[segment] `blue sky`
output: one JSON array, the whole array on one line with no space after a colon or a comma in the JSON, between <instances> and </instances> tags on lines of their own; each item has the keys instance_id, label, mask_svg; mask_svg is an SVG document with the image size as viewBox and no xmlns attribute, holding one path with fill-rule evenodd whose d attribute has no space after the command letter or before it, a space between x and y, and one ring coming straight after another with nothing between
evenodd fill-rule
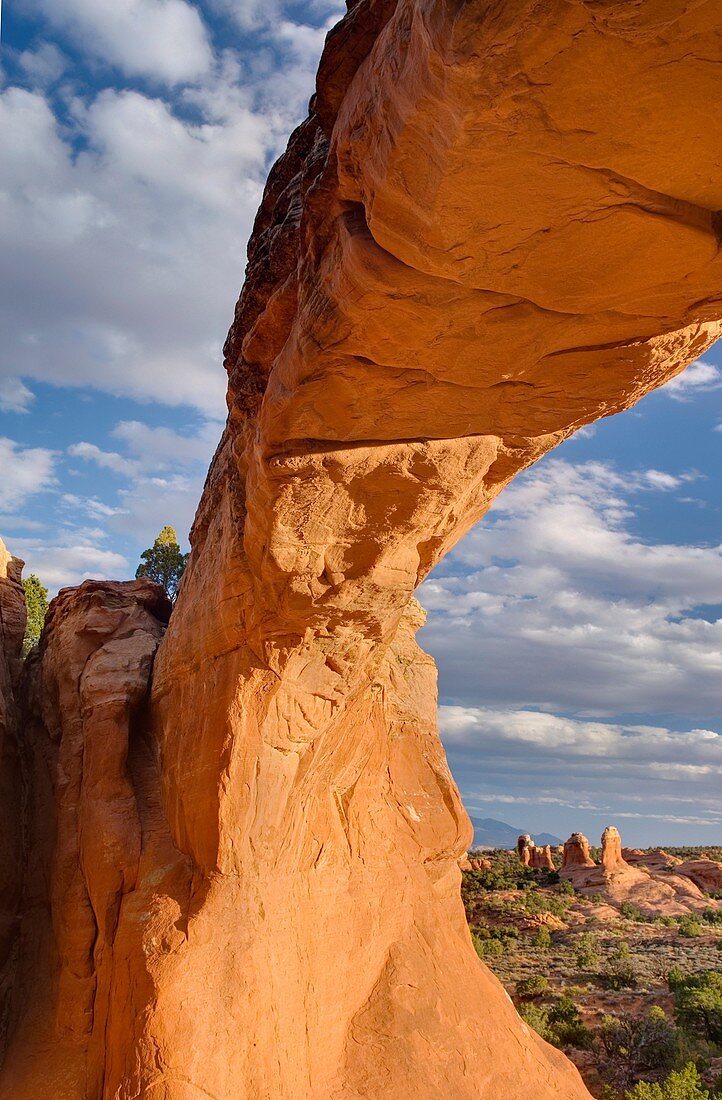
<instances>
[{"instance_id":1,"label":"blue sky","mask_svg":"<svg viewBox=\"0 0 722 1100\"><path fill-rule=\"evenodd\" d=\"M92 576L131 577L141 552L167 521L186 536L225 410L221 349L242 279L246 242L268 167L305 111L325 31L342 9L331 1L297 4L251 0L5 0L0 61L0 320L0 536L53 589ZM518 481L420 590L430 618L419 639L436 656L440 673L440 721L453 769L472 814L502 818L531 831L584 829L595 839L608 822L617 823L629 843L722 843L722 811L717 794L722 773L722 608L719 457L722 444L722 351L713 348L702 363L631 411L582 432Z\"/></svg>"}]
</instances>

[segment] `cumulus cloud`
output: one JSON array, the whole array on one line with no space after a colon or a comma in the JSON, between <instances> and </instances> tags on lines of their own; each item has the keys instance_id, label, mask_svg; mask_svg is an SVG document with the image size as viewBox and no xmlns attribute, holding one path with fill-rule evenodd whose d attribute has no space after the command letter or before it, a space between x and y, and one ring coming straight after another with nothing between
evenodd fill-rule
<instances>
[{"instance_id":1,"label":"cumulus cloud","mask_svg":"<svg viewBox=\"0 0 722 1100\"><path fill-rule=\"evenodd\" d=\"M697 392L705 390L717 389L722 383L722 373L718 367L706 360L699 360L691 365L661 388L661 392L677 400L688 400Z\"/></svg>"},{"instance_id":2,"label":"cumulus cloud","mask_svg":"<svg viewBox=\"0 0 722 1100\"><path fill-rule=\"evenodd\" d=\"M13 548L26 562L25 576L33 572L40 577L53 595L61 587L78 584L87 579L100 579L126 576L130 565L126 558L117 552L97 545L92 536L99 533L91 532L91 537L82 537L82 533L64 532L51 543L34 539L21 539L16 541Z\"/></svg>"},{"instance_id":3,"label":"cumulus cloud","mask_svg":"<svg viewBox=\"0 0 722 1100\"><path fill-rule=\"evenodd\" d=\"M0 469L2 473L0 480L0 513L7 512L23 507L29 497L51 488L55 482L55 469L56 455L52 450L41 448L23 448L16 441L0 436Z\"/></svg>"},{"instance_id":4,"label":"cumulus cloud","mask_svg":"<svg viewBox=\"0 0 722 1100\"><path fill-rule=\"evenodd\" d=\"M721 603L722 547L647 543L632 534L633 501L641 493L670 491L681 478L659 478L654 470L625 475L602 463L575 465L553 459L516 482L503 493L487 520L471 533L419 592L423 603L432 613L421 642L439 659L441 695L455 702L515 703L551 711L603 716L626 713L716 715L722 707L722 617L704 610Z\"/></svg>"},{"instance_id":5,"label":"cumulus cloud","mask_svg":"<svg viewBox=\"0 0 722 1100\"><path fill-rule=\"evenodd\" d=\"M109 85L98 89L62 81L51 93L46 90L51 74L57 77L63 54L57 46L45 42L22 54L15 68L23 78L0 91L0 116L4 153L0 166L0 245L5 261L0 282L0 320L4 333L0 377L91 387L118 396L193 407L211 418L225 415L225 376L221 366L222 346L243 276L245 247L270 162L281 150L291 129L305 113L325 29L265 14L263 26L242 56L231 48L212 51L196 8L179 0L123 0L119 3L74 0L61 8L39 0L50 22L85 51L122 54L125 73L147 68L160 77L191 80L174 89ZM182 33L185 54L175 40Z\"/></svg>"},{"instance_id":6,"label":"cumulus cloud","mask_svg":"<svg viewBox=\"0 0 722 1100\"><path fill-rule=\"evenodd\" d=\"M27 0L27 6L41 13L48 22L67 36L86 53L117 68L128 77L143 77L156 82L175 84L199 79L211 67L212 51L208 33L197 7L182 0L67 0L60 6L50 0Z\"/></svg>"},{"instance_id":7,"label":"cumulus cloud","mask_svg":"<svg viewBox=\"0 0 722 1100\"><path fill-rule=\"evenodd\" d=\"M511 707L470 707L441 705L438 719L452 767L463 785L468 810L488 812L488 807L519 807L509 814L537 828L539 822L555 831L582 829L595 838L607 822L625 818L633 822L624 833L632 843L660 843L660 824L720 828L718 788L722 774L722 734L702 727L685 731L658 725L595 721Z\"/></svg>"},{"instance_id":8,"label":"cumulus cloud","mask_svg":"<svg viewBox=\"0 0 722 1100\"><path fill-rule=\"evenodd\" d=\"M34 394L20 379L11 377L0 378L0 411L7 412L24 413L28 411L34 399Z\"/></svg>"}]
</instances>

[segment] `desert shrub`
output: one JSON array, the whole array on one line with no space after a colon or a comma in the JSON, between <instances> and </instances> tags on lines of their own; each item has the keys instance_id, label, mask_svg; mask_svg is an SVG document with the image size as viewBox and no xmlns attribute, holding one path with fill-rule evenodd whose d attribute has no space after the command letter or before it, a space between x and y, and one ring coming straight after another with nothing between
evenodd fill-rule
<instances>
[{"instance_id":1,"label":"desert shrub","mask_svg":"<svg viewBox=\"0 0 722 1100\"><path fill-rule=\"evenodd\" d=\"M675 1017L680 1027L693 1037L698 1036L717 1045L722 1044L722 971L708 970L678 980L675 975L675 984L669 983L675 999Z\"/></svg>"},{"instance_id":2,"label":"desert shrub","mask_svg":"<svg viewBox=\"0 0 722 1100\"><path fill-rule=\"evenodd\" d=\"M630 953L629 945L623 940L616 951L609 956L604 969L597 974L597 981L605 989L616 991L627 988L636 988L638 981L636 969Z\"/></svg>"},{"instance_id":3,"label":"desert shrub","mask_svg":"<svg viewBox=\"0 0 722 1100\"><path fill-rule=\"evenodd\" d=\"M484 938L475 933L472 933L472 940L478 956L482 959L504 956L506 950L506 941L495 937Z\"/></svg>"},{"instance_id":4,"label":"desert shrub","mask_svg":"<svg viewBox=\"0 0 722 1100\"><path fill-rule=\"evenodd\" d=\"M626 1016L622 1018L607 1015L603 1022L599 1037L607 1057L606 1074L612 1084L619 1088L627 1088L639 1077L656 1077L668 1072L677 1065L680 1055L680 1036L661 1008L654 1005L644 1017Z\"/></svg>"},{"instance_id":5,"label":"desert shrub","mask_svg":"<svg viewBox=\"0 0 722 1100\"><path fill-rule=\"evenodd\" d=\"M690 1062L682 1070L672 1072L663 1083L651 1083L641 1082L625 1093L625 1100L710 1100L710 1092L703 1087L696 1065Z\"/></svg>"},{"instance_id":6,"label":"desert shrub","mask_svg":"<svg viewBox=\"0 0 722 1100\"><path fill-rule=\"evenodd\" d=\"M562 996L550 1009L548 1015L550 1030L553 1036L552 1042L559 1047L566 1047L571 1046L580 1049L590 1049L593 1044L593 1034L583 1023L578 1008L568 996Z\"/></svg>"},{"instance_id":7,"label":"desert shrub","mask_svg":"<svg viewBox=\"0 0 722 1100\"><path fill-rule=\"evenodd\" d=\"M675 992L685 984L685 977L684 973L679 966L674 965L668 970L667 982L670 992Z\"/></svg>"},{"instance_id":8,"label":"desert shrub","mask_svg":"<svg viewBox=\"0 0 722 1100\"><path fill-rule=\"evenodd\" d=\"M543 1007L533 1004L522 1004L518 1010L523 1020L543 1038L559 1048L574 1047L581 1049L589 1049L593 1043L593 1034L583 1023L578 1010L569 997L563 997L551 1007Z\"/></svg>"},{"instance_id":9,"label":"desert shrub","mask_svg":"<svg viewBox=\"0 0 722 1100\"><path fill-rule=\"evenodd\" d=\"M631 902L624 901L620 906L620 914L627 919L642 923L647 921L639 908Z\"/></svg>"},{"instance_id":10,"label":"desert shrub","mask_svg":"<svg viewBox=\"0 0 722 1100\"><path fill-rule=\"evenodd\" d=\"M579 936L576 942L576 958L577 966L581 969L592 969L598 965L600 952L599 943L597 938L592 932L586 932Z\"/></svg>"},{"instance_id":11,"label":"desert shrub","mask_svg":"<svg viewBox=\"0 0 722 1100\"><path fill-rule=\"evenodd\" d=\"M678 929L681 936L690 938L700 936L703 931L699 918L693 914L687 914L679 919Z\"/></svg>"},{"instance_id":12,"label":"desert shrub","mask_svg":"<svg viewBox=\"0 0 722 1100\"><path fill-rule=\"evenodd\" d=\"M532 942L535 947L542 949L547 949L551 947L552 939L550 931L545 925L541 925L533 937Z\"/></svg>"},{"instance_id":13,"label":"desert shrub","mask_svg":"<svg viewBox=\"0 0 722 1100\"><path fill-rule=\"evenodd\" d=\"M702 911L701 916L702 921L714 925L722 924L722 910L718 909L713 909L711 906Z\"/></svg>"},{"instance_id":14,"label":"desert shrub","mask_svg":"<svg viewBox=\"0 0 722 1100\"><path fill-rule=\"evenodd\" d=\"M549 984L548 979L542 975L534 975L516 982L515 991L518 997L524 999L536 997L547 991Z\"/></svg>"},{"instance_id":15,"label":"desert shrub","mask_svg":"<svg viewBox=\"0 0 722 1100\"><path fill-rule=\"evenodd\" d=\"M552 1041L549 1025L548 1013L547 1009L533 1003L524 1003L519 1008L519 1014L526 1024L530 1027L542 1038L549 1042Z\"/></svg>"},{"instance_id":16,"label":"desert shrub","mask_svg":"<svg viewBox=\"0 0 722 1100\"><path fill-rule=\"evenodd\" d=\"M571 896L575 895L575 890L573 885L570 880L559 880L559 892L565 895Z\"/></svg>"}]
</instances>

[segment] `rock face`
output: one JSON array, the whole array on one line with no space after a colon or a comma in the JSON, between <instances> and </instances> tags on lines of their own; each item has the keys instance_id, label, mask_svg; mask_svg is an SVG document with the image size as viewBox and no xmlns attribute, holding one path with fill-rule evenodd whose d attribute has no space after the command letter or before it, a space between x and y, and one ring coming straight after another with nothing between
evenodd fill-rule
<instances>
[{"instance_id":1,"label":"rock face","mask_svg":"<svg viewBox=\"0 0 722 1100\"><path fill-rule=\"evenodd\" d=\"M621 868L626 868L628 865L623 857L622 850L621 837L619 832L615 826L608 826L604 831L601 838L601 863L604 870L609 872Z\"/></svg>"},{"instance_id":2,"label":"rock face","mask_svg":"<svg viewBox=\"0 0 722 1100\"><path fill-rule=\"evenodd\" d=\"M27 816L28 854L14 1006L11 1013L13 1035L0 1076L0 1096L101 1098L114 1014L125 1009L129 983L147 982L141 933L136 940L132 970L129 954L116 950L122 908L137 906L142 847L148 849L153 815L159 813L157 762L147 745L142 713L148 693L153 658L171 608L160 586L142 580L123 584L87 581L77 589L65 589L50 605L39 653L33 657L26 676L23 739L24 768L31 795ZM152 873L161 874L156 861Z\"/></svg>"},{"instance_id":3,"label":"rock face","mask_svg":"<svg viewBox=\"0 0 722 1100\"><path fill-rule=\"evenodd\" d=\"M532 862L532 853L535 847L533 840L529 834L524 834L518 837L517 846L517 854L522 865L526 867L530 867Z\"/></svg>"},{"instance_id":4,"label":"rock face","mask_svg":"<svg viewBox=\"0 0 722 1100\"><path fill-rule=\"evenodd\" d=\"M538 847L535 846L532 857L532 867L551 871L555 870L550 844Z\"/></svg>"},{"instance_id":5,"label":"rock face","mask_svg":"<svg viewBox=\"0 0 722 1100\"><path fill-rule=\"evenodd\" d=\"M523 866L538 869L555 870L553 858L550 845L537 846L528 833L519 837L517 843L517 853Z\"/></svg>"},{"instance_id":6,"label":"rock face","mask_svg":"<svg viewBox=\"0 0 722 1100\"><path fill-rule=\"evenodd\" d=\"M52 860L56 1028L70 1029L66 1061L39 1005L46 994L25 973L25 1015L16 1023L0 1085L12 1097L256 1100L439 1100L580 1100L588 1095L571 1063L532 1034L474 953L459 896L459 861L473 835L435 731L435 668L413 639L423 619L412 591L514 476L584 424L629 406L694 360L720 333L722 266L719 238L722 71L707 61L721 45L718 5L705 0L509 0L450 6L423 0L359 0L327 39L311 111L270 176L249 248L248 274L228 341L229 420L208 477L192 535L192 554L169 630L155 660L150 707L151 745L131 793L122 781L123 732L111 755L112 787L91 816L78 768L78 738L96 739L70 678L71 718L41 727L69 729L69 782L49 793L60 808ZM144 668L159 630L149 618L139 665ZM129 673L124 690L137 701L143 684ZM115 857L109 865L100 839L107 829ZM51 684L67 682L55 659Z\"/></svg>"},{"instance_id":7,"label":"rock face","mask_svg":"<svg viewBox=\"0 0 722 1100\"><path fill-rule=\"evenodd\" d=\"M18 736L19 716L17 699L26 619L25 599L21 581L23 562L11 555L0 538L0 806L2 810L2 827L0 831L0 1048L7 1029L18 939L22 884L22 841L20 763L18 753Z\"/></svg>"},{"instance_id":8,"label":"rock face","mask_svg":"<svg viewBox=\"0 0 722 1100\"><path fill-rule=\"evenodd\" d=\"M592 868L596 866L590 855L590 847L588 839L581 832L573 832L564 845L562 871L578 868Z\"/></svg>"}]
</instances>

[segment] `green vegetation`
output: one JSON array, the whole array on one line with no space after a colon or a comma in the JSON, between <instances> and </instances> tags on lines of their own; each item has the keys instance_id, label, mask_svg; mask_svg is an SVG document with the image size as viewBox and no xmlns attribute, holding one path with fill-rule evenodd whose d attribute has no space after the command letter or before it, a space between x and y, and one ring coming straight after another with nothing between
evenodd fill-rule
<instances>
[{"instance_id":1,"label":"green vegetation","mask_svg":"<svg viewBox=\"0 0 722 1100\"><path fill-rule=\"evenodd\" d=\"M179 584L189 556L181 552L175 528L165 525L155 540L153 546L142 553L141 562L136 571L136 578L145 577L162 585L171 601L175 600Z\"/></svg>"},{"instance_id":2,"label":"green vegetation","mask_svg":"<svg viewBox=\"0 0 722 1100\"><path fill-rule=\"evenodd\" d=\"M532 942L535 947L540 948L544 950L550 948L552 943L552 939L550 931L545 925L541 925L534 936Z\"/></svg>"},{"instance_id":3,"label":"green vegetation","mask_svg":"<svg viewBox=\"0 0 722 1100\"><path fill-rule=\"evenodd\" d=\"M519 980L516 984L515 989L516 995L522 999L529 999L539 996L547 991L549 986L548 979L542 975L533 975L527 978Z\"/></svg>"},{"instance_id":4,"label":"green vegetation","mask_svg":"<svg viewBox=\"0 0 722 1100\"><path fill-rule=\"evenodd\" d=\"M593 1034L583 1023L578 1008L568 996L563 996L551 1006L542 1007L532 1004L523 1004L519 1010L522 1019L544 1039L561 1049L572 1047L579 1049L590 1049L593 1044Z\"/></svg>"},{"instance_id":5,"label":"green vegetation","mask_svg":"<svg viewBox=\"0 0 722 1100\"><path fill-rule=\"evenodd\" d=\"M712 1094L703 1087L697 1068L691 1061L682 1069L671 1073L662 1084L641 1082L625 1093L625 1100L712 1100Z\"/></svg>"},{"instance_id":6,"label":"green vegetation","mask_svg":"<svg viewBox=\"0 0 722 1100\"><path fill-rule=\"evenodd\" d=\"M34 646L38 643L42 630L48 608L48 590L41 583L38 577L33 573L22 581L25 594L27 613L27 622L23 645L23 655L27 655Z\"/></svg>"},{"instance_id":7,"label":"green vegetation","mask_svg":"<svg viewBox=\"0 0 722 1100\"><path fill-rule=\"evenodd\" d=\"M722 1046L722 971L710 970L685 977L675 968L668 976L669 988L674 995L676 1020L679 1026L692 1037L699 1037L717 1046Z\"/></svg>"},{"instance_id":8,"label":"green vegetation","mask_svg":"<svg viewBox=\"0 0 722 1100\"><path fill-rule=\"evenodd\" d=\"M693 914L688 914L680 918L678 927L680 935L690 938L700 936L703 932L703 928L697 916Z\"/></svg>"},{"instance_id":9,"label":"green vegetation","mask_svg":"<svg viewBox=\"0 0 722 1100\"><path fill-rule=\"evenodd\" d=\"M619 1088L627 1088L639 1077L654 1076L668 1072L676 1066L680 1055L680 1043L677 1030L659 1006L652 1006L644 1017L625 1016L621 1018L612 1015L604 1018L600 1034L600 1041L606 1055L605 1073L610 1083Z\"/></svg>"}]
</instances>

